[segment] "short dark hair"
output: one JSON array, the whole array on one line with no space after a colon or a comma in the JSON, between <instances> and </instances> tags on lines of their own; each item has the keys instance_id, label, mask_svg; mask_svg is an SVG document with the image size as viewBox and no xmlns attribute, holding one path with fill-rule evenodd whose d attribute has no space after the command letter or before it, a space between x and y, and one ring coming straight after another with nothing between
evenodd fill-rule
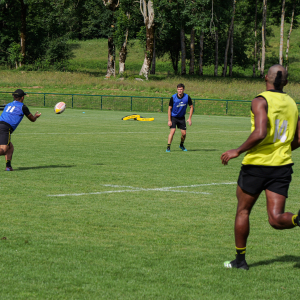
<instances>
[{"instance_id":1,"label":"short dark hair","mask_svg":"<svg viewBox=\"0 0 300 300\"><path fill-rule=\"evenodd\" d=\"M180 83L177 85L177 88L181 88L185 89L185 88L184 84Z\"/></svg>"}]
</instances>

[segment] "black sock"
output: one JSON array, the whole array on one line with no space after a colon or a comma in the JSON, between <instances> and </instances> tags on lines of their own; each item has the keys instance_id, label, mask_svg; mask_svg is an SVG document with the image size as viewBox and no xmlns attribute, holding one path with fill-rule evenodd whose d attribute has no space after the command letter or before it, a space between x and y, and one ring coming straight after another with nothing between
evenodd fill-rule
<instances>
[{"instance_id":1,"label":"black sock","mask_svg":"<svg viewBox=\"0 0 300 300\"><path fill-rule=\"evenodd\" d=\"M245 260L246 247L242 248L237 248L236 246L236 259L237 261L241 261Z\"/></svg>"},{"instance_id":2,"label":"black sock","mask_svg":"<svg viewBox=\"0 0 300 300\"><path fill-rule=\"evenodd\" d=\"M167 147L167 149L170 149L171 144L168 144Z\"/></svg>"},{"instance_id":3,"label":"black sock","mask_svg":"<svg viewBox=\"0 0 300 300\"><path fill-rule=\"evenodd\" d=\"M6 163L6 167L11 167L11 160L7 160Z\"/></svg>"},{"instance_id":4,"label":"black sock","mask_svg":"<svg viewBox=\"0 0 300 300\"><path fill-rule=\"evenodd\" d=\"M181 141L180 146L181 147L183 147L184 141Z\"/></svg>"}]
</instances>

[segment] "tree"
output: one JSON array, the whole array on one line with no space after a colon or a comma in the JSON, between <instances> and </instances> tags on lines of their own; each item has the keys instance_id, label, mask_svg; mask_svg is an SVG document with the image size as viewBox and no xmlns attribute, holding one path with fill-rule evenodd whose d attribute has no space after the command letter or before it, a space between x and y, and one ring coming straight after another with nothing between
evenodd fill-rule
<instances>
[{"instance_id":1,"label":"tree","mask_svg":"<svg viewBox=\"0 0 300 300\"><path fill-rule=\"evenodd\" d=\"M0 15L0 62L12 65L16 65L12 61L13 55L18 60L17 67L27 67L32 64L32 68L38 67L51 66L61 69L66 65L66 61L71 57L71 50L67 42L69 32L74 20L73 15L74 12L73 1L69 0L52 0L48 1L44 0L19 0L15 1L5 0L0 0L0 10L5 13ZM19 47L21 56L14 54L19 44Z\"/></svg>"},{"instance_id":2,"label":"tree","mask_svg":"<svg viewBox=\"0 0 300 300\"><path fill-rule=\"evenodd\" d=\"M263 0L263 9L262 26L262 44L261 61L261 67L260 69L262 79L264 76L265 60L266 42L266 28L267 10L267 0Z\"/></svg>"},{"instance_id":3,"label":"tree","mask_svg":"<svg viewBox=\"0 0 300 300\"><path fill-rule=\"evenodd\" d=\"M288 62L289 46L290 38L292 31L294 22L295 12L296 4L296 0L294 0L293 3L292 14L290 20L290 28L288 34L287 40L286 55L286 70L288 70Z\"/></svg>"},{"instance_id":4,"label":"tree","mask_svg":"<svg viewBox=\"0 0 300 300\"><path fill-rule=\"evenodd\" d=\"M108 78L112 76L112 75L115 76L115 46L113 38L113 29L115 25L114 22L114 14L112 14L111 26L112 30L111 34L108 37L108 53L107 72L106 77ZM104 5L111 11L114 13L117 8L119 5L119 0L103 0Z\"/></svg>"},{"instance_id":5,"label":"tree","mask_svg":"<svg viewBox=\"0 0 300 300\"><path fill-rule=\"evenodd\" d=\"M194 74L195 56L195 31L193 27L191 31L190 46L190 63L189 74L192 75Z\"/></svg>"},{"instance_id":6,"label":"tree","mask_svg":"<svg viewBox=\"0 0 300 300\"><path fill-rule=\"evenodd\" d=\"M285 0L283 0L282 3L281 17L280 34L280 39L279 56L279 64L282 65L283 65L283 44L284 32L284 28L285 10Z\"/></svg>"},{"instance_id":7,"label":"tree","mask_svg":"<svg viewBox=\"0 0 300 300\"><path fill-rule=\"evenodd\" d=\"M224 59L223 76L224 77L226 76L227 68L228 51L231 38L231 36L233 37L234 20L235 14L236 4L236 0L233 0L233 9L231 21L230 26L228 30L228 36L225 51ZM233 42L233 39L232 40Z\"/></svg>"},{"instance_id":8,"label":"tree","mask_svg":"<svg viewBox=\"0 0 300 300\"><path fill-rule=\"evenodd\" d=\"M153 55L154 35L154 18L155 14L154 13L153 3L151 0L145 1L147 0L140 0L140 10L143 16L146 30L146 49L145 53L144 62L139 74L142 75L148 80L149 71L150 69Z\"/></svg>"}]
</instances>

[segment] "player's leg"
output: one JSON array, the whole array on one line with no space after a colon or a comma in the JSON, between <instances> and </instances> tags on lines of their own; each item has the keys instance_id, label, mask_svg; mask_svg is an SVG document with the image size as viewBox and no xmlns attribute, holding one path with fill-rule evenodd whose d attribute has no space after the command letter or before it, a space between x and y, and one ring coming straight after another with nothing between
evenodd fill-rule
<instances>
[{"instance_id":1,"label":"player's leg","mask_svg":"<svg viewBox=\"0 0 300 300\"><path fill-rule=\"evenodd\" d=\"M7 145L0 145L0 156L5 155L8 147Z\"/></svg>"},{"instance_id":2,"label":"player's leg","mask_svg":"<svg viewBox=\"0 0 300 300\"><path fill-rule=\"evenodd\" d=\"M234 230L235 234L236 254L236 259L232 261L228 261L224 263L224 266L228 268L238 268L248 270L249 268L245 259L247 239L249 235L250 229L249 217L252 209L258 198L260 193L254 195L250 194L244 191L238 184L236 194L238 201L237 209L236 213Z\"/></svg>"},{"instance_id":3,"label":"player's leg","mask_svg":"<svg viewBox=\"0 0 300 300\"><path fill-rule=\"evenodd\" d=\"M170 148L173 138L174 135L176 130L176 126L175 128L171 128L170 131L168 138L168 143L166 152L170 152Z\"/></svg>"},{"instance_id":4,"label":"player's leg","mask_svg":"<svg viewBox=\"0 0 300 300\"><path fill-rule=\"evenodd\" d=\"M249 217L252 209L254 205L260 194L257 194L253 195L248 193L243 190L242 190L240 186L237 186L236 197L237 195L238 202L235 220L235 239L236 247L239 248L244 248L246 247L247 239L249 235L250 230Z\"/></svg>"},{"instance_id":5,"label":"player's leg","mask_svg":"<svg viewBox=\"0 0 300 300\"><path fill-rule=\"evenodd\" d=\"M186 138L186 130L181 129L181 140L180 147L183 151L187 151L187 150L184 145L184 142Z\"/></svg>"},{"instance_id":6,"label":"player's leg","mask_svg":"<svg viewBox=\"0 0 300 300\"><path fill-rule=\"evenodd\" d=\"M286 198L286 196L278 194L269 190L266 190L267 206L268 215L270 224L273 228L281 230L284 229L288 229L293 228L298 225L295 220L295 219L299 216L289 212L284 212L285 208Z\"/></svg>"},{"instance_id":7,"label":"player's leg","mask_svg":"<svg viewBox=\"0 0 300 300\"><path fill-rule=\"evenodd\" d=\"M10 142L9 146L8 144L8 149L5 156L6 162L6 171L13 171L11 164L12 156L13 156L14 148L13 144Z\"/></svg>"}]
</instances>

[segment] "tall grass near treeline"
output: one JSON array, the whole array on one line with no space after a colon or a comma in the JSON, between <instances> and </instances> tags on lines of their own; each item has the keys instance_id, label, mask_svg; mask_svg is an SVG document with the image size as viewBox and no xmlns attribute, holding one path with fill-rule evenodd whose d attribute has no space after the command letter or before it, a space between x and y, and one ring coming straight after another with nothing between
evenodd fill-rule
<instances>
[{"instance_id":1,"label":"tall grass near treeline","mask_svg":"<svg viewBox=\"0 0 300 300\"><path fill-rule=\"evenodd\" d=\"M74 56L65 72L4 70L0 68L0 91L11 91L17 88L22 88L28 92L44 92L96 94L107 95L125 95L157 97L155 96L168 97L176 92L176 85L181 82L186 85L186 92L195 98L218 99L250 100L265 89L264 80L260 78L252 78L252 66L244 70L234 67L234 78L213 77L213 67L204 67L204 76L193 75L175 76L170 61L166 56L157 60L156 75L150 75L148 81L137 81L138 74L143 62L143 49L138 41L131 42L128 52L125 75L122 79L117 76L115 78L105 79L107 63L107 39L79 41L72 41ZM300 57L298 40L300 33L300 29L293 31L291 38L289 77L290 82L285 89L298 103L300 99L300 71L298 63ZM267 52L268 58L266 68L276 62L278 55L279 32L276 28L274 37L270 41L270 45ZM222 58L220 58L219 75L222 71ZM116 70L118 70L118 53L116 53Z\"/></svg>"}]
</instances>

